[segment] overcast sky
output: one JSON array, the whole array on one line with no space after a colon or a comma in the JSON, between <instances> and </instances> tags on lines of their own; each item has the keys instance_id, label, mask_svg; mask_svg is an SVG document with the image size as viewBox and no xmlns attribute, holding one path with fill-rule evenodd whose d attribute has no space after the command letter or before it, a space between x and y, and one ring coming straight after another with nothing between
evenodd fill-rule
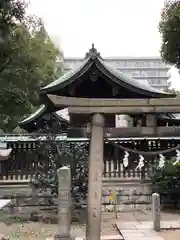
<instances>
[{"instance_id":1,"label":"overcast sky","mask_svg":"<svg viewBox=\"0 0 180 240\"><path fill-rule=\"evenodd\" d=\"M158 24L160 17L160 13L163 6L164 0L31 0L31 3L29 7L29 12L37 15L42 18L49 33L57 44L60 46L63 51L65 57L83 57L93 43L102 56L103 57L141 56L159 56L161 40L158 30ZM172 71L173 87L177 87L180 88L180 79L174 71Z\"/></svg>"}]
</instances>

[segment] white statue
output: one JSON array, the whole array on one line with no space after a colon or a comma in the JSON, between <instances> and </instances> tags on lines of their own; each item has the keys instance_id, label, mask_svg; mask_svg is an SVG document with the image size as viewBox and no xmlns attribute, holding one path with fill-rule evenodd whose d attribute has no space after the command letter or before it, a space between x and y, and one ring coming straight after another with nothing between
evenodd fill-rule
<instances>
[{"instance_id":1,"label":"white statue","mask_svg":"<svg viewBox=\"0 0 180 240\"><path fill-rule=\"evenodd\" d=\"M124 167L127 167L129 163L128 159L129 155L129 154L126 150L125 153L123 160Z\"/></svg>"},{"instance_id":2,"label":"white statue","mask_svg":"<svg viewBox=\"0 0 180 240\"><path fill-rule=\"evenodd\" d=\"M138 167L141 171L142 167L144 167L144 157L141 155L139 155L139 163L137 167L136 166L136 170Z\"/></svg>"},{"instance_id":3,"label":"white statue","mask_svg":"<svg viewBox=\"0 0 180 240\"><path fill-rule=\"evenodd\" d=\"M159 165L158 166L159 168L163 168L165 163L165 158L163 154L159 154L159 158L160 156L159 161Z\"/></svg>"},{"instance_id":4,"label":"white statue","mask_svg":"<svg viewBox=\"0 0 180 240\"><path fill-rule=\"evenodd\" d=\"M176 161L172 164L175 165L180 162L180 150L177 149L176 152Z\"/></svg>"}]
</instances>

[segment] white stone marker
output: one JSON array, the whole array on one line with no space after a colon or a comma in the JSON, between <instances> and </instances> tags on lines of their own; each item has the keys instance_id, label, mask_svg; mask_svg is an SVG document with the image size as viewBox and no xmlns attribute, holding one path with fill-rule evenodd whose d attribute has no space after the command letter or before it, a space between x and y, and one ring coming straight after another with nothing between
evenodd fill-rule
<instances>
[{"instance_id":1,"label":"white stone marker","mask_svg":"<svg viewBox=\"0 0 180 240\"><path fill-rule=\"evenodd\" d=\"M71 220L71 169L65 166L57 170L58 180L58 232L55 237L55 239L66 240L70 240L71 238L70 234Z\"/></svg>"},{"instance_id":2,"label":"white stone marker","mask_svg":"<svg viewBox=\"0 0 180 240\"><path fill-rule=\"evenodd\" d=\"M160 195L157 193L153 193L152 196L152 207L153 223L153 229L156 231L160 231Z\"/></svg>"}]
</instances>

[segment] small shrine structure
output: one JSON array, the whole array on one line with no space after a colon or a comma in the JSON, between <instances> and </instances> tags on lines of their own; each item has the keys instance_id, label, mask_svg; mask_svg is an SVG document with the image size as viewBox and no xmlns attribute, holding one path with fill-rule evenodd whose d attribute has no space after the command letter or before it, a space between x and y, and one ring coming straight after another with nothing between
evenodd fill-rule
<instances>
[{"instance_id":1,"label":"small shrine structure","mask_svg":"<svg viewBox=\"0 0 180 240\"><path fill-rule=\"evenodd\" d=\"M24 129L25 130L30 133L36 133L41 130L42 130L47 126L49 127L49 131L51 131L52 128L55 128L57 134L66 133L69 125L69 121L61 116L60 115L59 113L55 112L48 112L47 109L46 105L43 104L38 110L31 115L20 122L19 123L20 128Z\"/></svg>"},{"instance_id":2,"label":"small shrine structure","mask_svg":"<svg viewBox=\"0 0 180 240\"><path fill-rule=\"evenodd\" d=\"M116 98L121 99L138 98L160 98L164 97L166 98L176 96L173 94L167 93L160 91L145 84L140 83L139 81L125 75L104 61L103 59L92 44L92 48L86 54L84 61L81 66L69 71L64 75L57 80L49 84L40 90L40 95L43 103L45 103L49 111L54 111L59 110L64 108L64 106L53 105L49 99L47 94L53 95L70 97L93 98L100 98L98 99L107 98ZM85 125L90 121L90 117L82 113L80 117L75 114L70 114L70 125L74 127ZM160 125L166 125L169 121L172 126L173 122L173 116L164 115L160 114L157 118ZM115 127L115 113L111 114L107 114L105 120L105 126ZM142 127L145 123L145 119L143 115L135 114L128 114L133 117L133 125L136 126L140 120Z\"/></svg>"}]
</instances>

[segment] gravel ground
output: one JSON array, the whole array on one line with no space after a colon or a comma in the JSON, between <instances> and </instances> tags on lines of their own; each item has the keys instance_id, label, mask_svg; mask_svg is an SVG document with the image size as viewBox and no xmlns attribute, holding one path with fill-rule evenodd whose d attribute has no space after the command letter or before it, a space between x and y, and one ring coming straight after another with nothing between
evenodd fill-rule
<instances>
[{"instance_id":1,"label":"gravel ground","mask_svg":"<svg viewBox=\"0 0 180 240\"><path fill-rule=\"evenodd\" d=\"M18 223L6 224L0 221L0 234L5 234L10 236L10 240L41 240L45 239L50 236L53 236L57 232L58 228L58 224L50 224L30 222L22 224ZM117 213L117 219L114 213L108 212L102 213L101 230L101 235L115 235L119 233L116 228L115 223L119 221L148 221L152 220L152 215L151 211L139 211L133 212L121 212ZM164 231L158 234L166 240L180 240L180 229L175 231ZM72 235L78 237L85 236L85 224L72 224ZM180 220L180 213L161 213L161 219L166 221L171 220Z\"/></svg>"},{"instance_id":2,"label":"gravel ground","mask_svg":"<svg viewBox=\"0 0 180 240\"><path fill-rule=\"evenodd\" d=\"M56 233L58 229L58 225L56 224L49 224L33 222L23 223L25 224L15 223L11 224L7 225L7 224L1 222L0 225L0 234L5 234L5 235L10 237L10 240L32 240L30 239L35 240L45 239L48 237L53 236L55 232ZM114 214L110 213L106 214L102 214L101 235L114 235L118 234L118 232L115 226L116 219ZM72 224L71 230L72 232L72 236L76 236L78 237L85 236L85 233L86 229L85 224L80 224L82 225L76 224Z\"/></svg>"}]
</instances>

